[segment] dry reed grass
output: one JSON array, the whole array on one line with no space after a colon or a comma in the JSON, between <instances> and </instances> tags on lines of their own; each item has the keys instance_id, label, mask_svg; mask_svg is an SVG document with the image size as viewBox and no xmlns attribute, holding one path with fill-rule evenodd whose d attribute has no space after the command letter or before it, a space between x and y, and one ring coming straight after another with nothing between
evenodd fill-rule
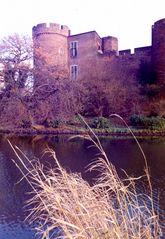
<instances>
[{"instance_id":1,"label":"dry reed grass","mask_svg":"<svg viewBox=\"0 0 165 239\"><path fill-rule=\"evenodd\" d=\"M98 177L92 187L89 183L83 180L80 174L72 173L68 173L60 164L53 150L48 150L53 156L56 165L54 169L50 169L45 172L43 166L38 162L32 162L16 147L11 146L18 157L19 163L14 162L32 187L33 196L27 204L32 206L32 210L29 215L30 221L35 220L38 224L37 231L42 234L42 239L58 238L77 239L157 239L161 238L161 229L159 225L158 216L155 212L152 198L148 195L141 195L137 193L135 184L137 179L128 177L124 182L119 178L115 168L108 159L101 145L99 140L95 134L91 132L93 137L87 135L86 138L92 142L93 147L96 147L98 151L96 158L90 166L89 164L89 170L98 170ZM29 167L27 167L22 157L26 158ZM27 173L26 175L21 168L23 166ZM152 207L147 207L149 201ZM22 166L20 167L20 162Z\"/></svg>"}]
</instances>

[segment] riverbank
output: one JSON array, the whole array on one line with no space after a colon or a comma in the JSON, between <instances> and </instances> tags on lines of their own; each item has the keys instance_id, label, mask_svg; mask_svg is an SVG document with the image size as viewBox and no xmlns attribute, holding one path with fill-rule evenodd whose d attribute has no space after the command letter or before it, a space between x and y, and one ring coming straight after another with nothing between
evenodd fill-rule
<instances>
[{"instance_id":1,"label":"riverbank","mask_svg":"<svg viewBox=\"0 0 165 239\"><path fill-rule=\"evenodd\" d=\"M85 135L89 133L89 131L87 128L80 126L82 127L74 126L62 126L57 128L47 127L37 125L29 128L10 128L6 129L4 128L0 128L0 134L15 135L21 136L24 135L32 135L30 136L37 135L64 135L62 134L69 135ZM99 136L122 136L127 137L131 136L131 133L129 129L125 127L111 127L113 128L101 129L91 129ZM134 128L130 127L135 136L140 137L158 137L165 136L165 130L156 130L142 129Z\"/></svg>"}]
</instances>

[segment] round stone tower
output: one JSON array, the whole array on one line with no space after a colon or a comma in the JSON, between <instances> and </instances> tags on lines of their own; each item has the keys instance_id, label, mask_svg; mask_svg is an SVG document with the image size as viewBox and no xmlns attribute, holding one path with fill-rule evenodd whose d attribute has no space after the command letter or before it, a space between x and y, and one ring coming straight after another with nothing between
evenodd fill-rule
<instances>
[{"instance_id":1,"label":"round stone tower","mask_svg":"<svg viewBox=\"0 0 165 239\"><path fill-rule=\"evenodd\" d=\"M48 26L45 22L41 24L37 24L39 25L33 27L32 31L34 50L34 57L35 79L35 83L36 85L41 84L43 78L54 78L67 77L68 71L68 36L70 35L70 31L68 27L66 26L53 23L50 23ZM51 77L50 75L49 73L51 73Z\"/></svg>"},{"instance_id":2,"label":"round stone tower","mask_svg":"<svg viewBox=\"0 0 165 239\"><path fill-rule=\"evenodd\" d=\"M107 37L102 38L103 44L103 52L105 53L109 53L117 55L118 53L118 39L115 37L111 36L107 36Z\"/></svg>"},{"instance_id":3,"label":"round stone tower","mask_svg":"<svg viewBox=\"0 0 165 239\"><path fill-rule=\"evenodd\" d=\"M165 19L162 19L158 21L154 23L154 24L152 27L152 57L153 67L156 79L159 84L164 85L165 85Z\"/></svg>"}]
</instances>

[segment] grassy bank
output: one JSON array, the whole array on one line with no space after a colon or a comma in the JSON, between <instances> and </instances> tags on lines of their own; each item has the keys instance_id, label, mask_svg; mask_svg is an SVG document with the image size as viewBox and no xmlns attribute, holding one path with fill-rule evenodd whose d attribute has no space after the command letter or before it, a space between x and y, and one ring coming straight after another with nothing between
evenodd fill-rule
<instances>
[{"instance_id":1,"label":"grassy bank","mask_svg":"<svg viewBox=\"0 0 165 239\"><path fill-rule=\"evenodd\" d=\"M48 123L44 125L31 125L30 122L21 127L14 127L13 125L2 127L0 129L0 134L26 135L50 134L52 135L59 134L70 134L72 135L79 134L83 135L88 133L88 129L81 120L81 117L75 117L74 119L67 122L63 122L55 120ZM108 119L103 117L89 118L84 118L88 124L97 135L108 136L131 136L130 131L127 125L123 124L123 120L119 115L117 119ZM128 124L135 136L165 136L165 119L157 117L153 117L149 118L135 115L131 120L132 124Z\"/></svg>"},{"instance_id":2,"label":"grassy bank","mask_svg":"<svg viewBox=\"0 0 165 239\"><path fill-rule=\"evenodd\" d=\"M89 170L96 170L99 175L92 186L82 178L80 174L72 173L68 173L59 163L54 151L47 151L54 157L55 167L47 170L37 161L33 163L25 157L19 149L11 146L18 156L19 162L15 162L31 186L33 198L28 203L32 209L28 219L36 221L38 225L37 230L41 234L43 239L57 238L78 239L120 239L124 238L128 239L132 238L137 239L161 239L161 229L159 225L159 218L156 212L156 208L152 199L152 189L146 161L144 154L145 166L145 176L148 181L149 193L138 193L136 189L136 181L140 179L126 177L124 181L119 178L115 168L108 159L98 139L92 130L93 138L85 136L91 142L91 146L96 148L98 152L95 159L91 165L89 165ZM22 165L25 170L22 171ZM25 158L27 162L24 162Z\"/></svg>"},{"instance_id":3,"label":"grassy bank","mask_svg":"<svg viewBox=\"0 0 165 239\"><path fill-rule=\"evenodd\" d=\"M0 128L0 134L17 135L31 135L29 136L38 135L63 135L61 134L70 135L84 135L88 134L89 130L83 126L72 125L60 126L57 128L38 126L37 124L37 127L21 128L13 128L15 127L9 128ZM130 131L125 127L113 126L115 127L103 128L93 128L93 130L97 135L104 136L131 136ZM142 128L131 127L132 132L138 137L148 137L157 136L157 137L161 136L165 136L165 130L159 129L152 130L148 129Z\"/></svg>"}]
</instances>

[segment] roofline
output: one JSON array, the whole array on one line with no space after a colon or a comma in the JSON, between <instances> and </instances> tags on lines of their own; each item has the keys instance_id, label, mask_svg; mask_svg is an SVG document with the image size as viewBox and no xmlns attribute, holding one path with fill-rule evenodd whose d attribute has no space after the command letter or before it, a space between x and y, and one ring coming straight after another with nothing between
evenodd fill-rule
<instances>
[{"instance_id":1,"label":"roofline","mask_svg":"<svg viewBox=\"0 0 165 239\"><path fill-rule=\"evenodd\" d=\"M110 35L106 36L102 38L103 40L107 38L112 38L116 40L118 40L118 38L113 36L108 36Z\"/></svg>"},{"instance_id":2,"label":"roofline","mask_svg":"<svg viewBox=\"0 0 165 239\"><path fill-rule=\"evenodd\" d=\"M86 34L94 33L101 39L102 39L99 35L95 30L91 31L90 31L82 33L71 35L67 36L70 37L72 37Z\"/></svg>"}]
</instances>

